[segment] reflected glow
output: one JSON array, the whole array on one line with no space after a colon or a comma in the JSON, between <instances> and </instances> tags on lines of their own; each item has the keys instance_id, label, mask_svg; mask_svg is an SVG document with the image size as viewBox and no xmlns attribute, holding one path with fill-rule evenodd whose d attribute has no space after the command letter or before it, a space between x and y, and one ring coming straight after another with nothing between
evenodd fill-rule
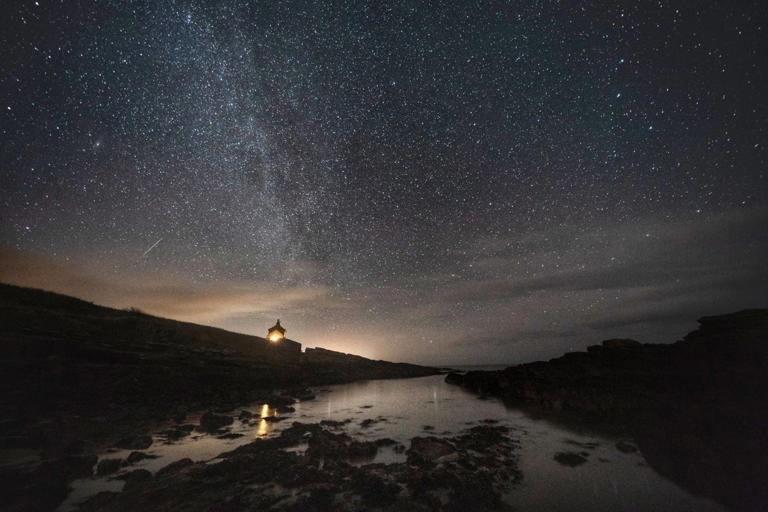
<instances>
[{"instance_id":1,"label":"reflected glow","mask_svg":"<svg viewBox=\"0 0 768 512\"><path fill-rule=\"evenodd\" d=\"M270 423L264 418L272 417L277 415L276 409L270 408L269 404L265 403L261 405L259 415L261 419L258 424L255 434L255 437L259 437L266 436L270 429Z\"/></svg>"}]
</instances>

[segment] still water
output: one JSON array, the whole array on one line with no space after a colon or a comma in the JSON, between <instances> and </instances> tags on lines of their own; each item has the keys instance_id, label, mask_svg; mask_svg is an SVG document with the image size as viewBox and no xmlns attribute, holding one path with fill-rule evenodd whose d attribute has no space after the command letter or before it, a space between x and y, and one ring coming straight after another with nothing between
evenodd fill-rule
<instances>
[{"instance_id":1,"label":"still water","mask_svg":"<svg viewBox=\"0 0 768 512\"><path fill-rule=\"evenodd\" d=\"M442 375L411 379L366 381L315 389L316 399L295 403L295 412L279 415L263 403L244 408L253 413L255 420L234 422L229 432L243 435L235 439L219 439L211 435L197 433L169 445L160 435L146 452L158 457L129 466L125 471L141 468L153 471L185 456L200 461L214 460L217 455L258 438L274 436L295 421L311 423L327 420L343 422L342 431L363 440L390 438L407 447L414 436L450 436L488 419L494 420L510 428L510 435L520 443L519 468L523 474L523 481L511 488L504 499L519 510L547 511L573 510L590 511L725 511L723 507L709 500L693 496L650 468L639 451L633 451L633 440L606 437L582 431L577 432L507 407L495 399L480 399L456 386L446 384ZM70 510L73 504L101 490L120 490L122 481L106 478L75 481L74 490L60 510ZM555 461L555 454L564 453L580 453L587 460L574 468ZM405 460L405 455L391 449L382 449L373 461L387 463ZM125 458L129 452L122 451L103 454L103 458ZM231 411L236 417L242 409Z\"/></svg>"}]
</instances>

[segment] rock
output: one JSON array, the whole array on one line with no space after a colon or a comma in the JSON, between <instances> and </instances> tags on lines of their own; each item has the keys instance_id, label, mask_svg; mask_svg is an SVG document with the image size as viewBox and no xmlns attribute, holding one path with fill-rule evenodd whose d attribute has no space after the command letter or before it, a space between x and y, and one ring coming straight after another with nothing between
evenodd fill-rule
<instances>
[{"instance_id":1,"label":"rock","mask_svg":"<svg viewBox=\"0 0 768 512\"><path fill-rule=\"evenodd\" d=\"M152 479L152 474L150 471L143 469L137 469L119 476L118 478L125 481L125 484L123 490L127 491L138 486L140 484L144 482L148 481Z\"/></svg>"},{"instance_id":2,"label":"rock","mask_svg":"<svg viewBox=\"0 0 768 512\"><path fill-rule=\"evenodd\" d=\"M347 446L347 457L351 459L366 459L375 457L378 450L378 445L374 442L368 442L352 441Z\"/></svg>"},{"instance_id":3,"label":"rock","mask_svg":"<svg viewBox=\"0 0 768 512\"><path fill-rule=\"evenodd\" d=\"M93 468L97 461L97 455L70 455L59 458L49 466L57 468L54 471L68 480L89 476L93 475Z\"/></svg>"},{"instance_id":4,"label":"rock","mask_svg":"<svg viewBox=\"0 0 768 512\"><path fill-rule=\"evenodd\" d=\"M175 441L183 438L191 434L191 432L195 429L195 425L190 424L186 424L161 432L161 434L169 441Z\"/></svg>"},{"instance_id":5,"label":"rock","mask_svg":"<svg viewBox=\"0 0 768 512\"><path fill-rule=\"evenodd\" d=\"M244 434L229 432L228 433L222 434L217 436L217 439L226 440L232 439L236 439L242 437L244 437Z\"/></svg>"},{"instance_id":6,"label":"rock","mask_svg":"<svg viewBox=\"0 0 768 512\"><path fill-rule=\"evenodd\" d=\"M142 460L149 459L158 458L154 455L150 455L140 451L133 451L128 456L125 461L126 465L131 465Z\"/></svg>"},{"instance_id":7,"label":"rock","mask_svg":"<svg viewBox=\"0 0 768 512\"><path fill-rule=\"evenodd\" d=\"M463 385L464 381L464 374L456 372L449 372L445 378L445 382L450 384L459 385Z\"/></svg>"},{"instance_id":8,"label":"rock","mask_svg":"<svg viewBox=\"0 0 768 512\"><path fill-rule=\"evenodd\" d=\"M555 454L554 459L555 460L562 465L571 467L575 467L584 464L587 460L582 454L571 452L559 452Z\"/></svg>"},{"instance_id":9,"label":"rock","mask_svg":"<svg viewBox=\"0 0 768 512\"><path fill-rule=\"evenodd\" d=\"M254 415L252 412L246 410L242 410L238 416L239 420L243 421L251 419Z\"/></svg>"},{"instance_id":10,"label":"rock","mask_svg":"<svg viewBox=\"0 0 768 512\"><path fill-rule=\"evenodd\" d=\"M637 446L627 441L621 440L616 443L616 448L620 451L624 453L634 453L638 451Z\"/></svg>"},{"instance_id":11,"label":"rock","mask_svg":"<svg viewBox=\"0 0 768 512\"><path fill-rule=\"evenodd\" d=\"M290 392L292 398L302 401L306 401L313 400L317 397L312 390L308 389L297 389Z\"/></svg>"},{"instance_id":12,"label":"rock","mask_svg":"<svg viewBox=\"0 0 768 512\"><path fill-rule=\"evenodd\" d=\"M148 448L152 445L153 441L152 437L147 435L142 435L140 436L132 436L124 438L117 442L115 446L122 449L131 450L144 450Z\"/></svg>"},{"instance_id":13,"label":"rock","mask_svg":"<svg viewBox=\"0 0 768 512\"><path fill-rule=\"evenodd\" d=\"M204 414L200 419L200 430L207 432L214 432L224 427L232 424L235 419L231 416L216 413L209 411Z\"/></svg>"},{"instance_id":14,"label":"rock","mask_svg":"<svg viewBox=\"0 0 768 512\"><path fill-rule=\"evenodd\" d=\"M368 473L356 473L352 481L352 486L360 495L364 504L367 509L391 506L396 501L397 497L401 490L399 486L395 483L386 481L380 476Z\"/></svg>"},{"instance_id":15,"label":"rock","mask_svg":"<svg viewBox=\"0 0 768 512\"><path fill-rule=\"evenodd\" d=\"M169 464L157 471L155 475L156 478L162 478L170 476L180 471L185 468L193 465L195 463L189 458L184 458Z\"/></svg>"},{"instance_id":16,"label":"rock","mask_svg":"<svg viewBox=\"0 0 768 512\"><path fill-rule=\"evenodd\" d=\"M97 476L103 476L115 473L117 471L122 467L125 461L122 459L103 459L98 462L96 472Z\"/></svg>"},{"instance_id":17,"label":"rock","mask_svg":"<svg viewBox=\"0 0 768 512\"><path fill-rule=\"evenodd\" d=\"M320 425L330 427L328 428L338 429L351 422L351 419L346 419L342 421L334 420L321 420Z\"/></svg>"},{"instance_id":18,"label":"rock","mask_svg":"<svg viewBox=\"0 0 768 512\"><path fill-rule=\"evenodd\" d=\"M453 453L457 450L449 440L433 437L416 437L412 439L410 448L407 452L408 459L408 463L420 464L426 461L432 461Z\"/></svg>"}]
</instances>

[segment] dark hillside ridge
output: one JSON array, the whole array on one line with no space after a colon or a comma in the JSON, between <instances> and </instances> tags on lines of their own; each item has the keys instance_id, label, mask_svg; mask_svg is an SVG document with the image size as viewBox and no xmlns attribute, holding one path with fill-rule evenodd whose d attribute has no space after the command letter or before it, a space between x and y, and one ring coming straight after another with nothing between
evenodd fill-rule
<instances>
[{"instance_id":1,"label":"dark hillside ridge","mask_svg":"<svg viewBox=\"0 0 768 512\"><path fill-rule=\"evenodd\" d=\"M550 361L525 364L494 372L450 373L445 380L481 394L500 397L507 403L549 413L557 418L603 425L636 438L646 459L657 471L696 493L712 497L736 510L761 510L768 499L768 431L768 309L751 309L730 314L700 318L699 328L675 343L667 345L641 344L633 340L608 340L583 352L570 353Z\"/></svg>"},{"instance_id":2,"label":"dark hillside ridge","mask_svg":"<svg viewBox=\"0 0 768 512\"><path fill-rule=\"evenodd\" d=\"M0 449L5 445L39 447L51 455L66 453L85 443L120 434L121 430L130 431L137 422L158 421L190 411L213 407L225 409L268 397L273 390L343 382L359 379L412 377L439 373L436 369L415 365L377 361L331 351L322 351L333 356L329 361L302 354L300 344L289 339L275 345L260 337L234 333L220 329L159 318L134 311L115 310L54 293L0 284L0 413L4 419L0 424Z\"/></svg>"},{"instance_id":3,"label":"dark hillside ridge","mask_svg":"<svg viewBox=\"0 0 768 512\"><path fill-rule=\"evenodd\" d=\"M3 345L1 355L16 345L14 340L42 343L52 350L74 350L73 343L77 342L81 345L76 350L89 350L94 353L100 350L145 351L149 353L167 351L171 349L186 351L212 351L235 358L279 365L298 364L302 345L289 339L277 344L272 344L262 337L235 333L217 328L155 317L136 310L119 310L100 306L75 298L44 291L0 284L0 336L7 341ZM58 347L52 345L67 340Z\"/></svg>"}]
</instances>

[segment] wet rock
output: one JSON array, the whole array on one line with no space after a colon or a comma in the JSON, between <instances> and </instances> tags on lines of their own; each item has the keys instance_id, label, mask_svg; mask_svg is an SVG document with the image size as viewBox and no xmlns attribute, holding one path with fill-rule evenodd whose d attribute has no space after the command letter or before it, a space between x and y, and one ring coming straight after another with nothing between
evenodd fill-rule
<instances>
[{"instance_id":1,"label":"wet rock","mask_svg":"<svg viewBox=\"0 0 768 512\"><path fill-rule=\"evenodd\" d=\"M229 433L222 434L217 436L217 439L226 440L232 439L236 439L242 437L244 437L244 434L239 433L227 432Z\"/></svg>"},{"instance_id":2,"label":"wet rock","mask_svg":"<svg viewBox=\"0 0 768 512\"><path fill-rule=\"evenodd\" d=\"M189 436L194 429L195 429L195 425L189 424L185 424L172 429L161 432L161 435L165 437L167 441L176 441L185 437Z\"/></svg>"},{"instance_id":3,"label":"wet rock","mask_svg":"<svg viewBox=\"0 0 768 512\"><path fill-rule=\"evenodd\" d=\"M293 422L292 426L282 431L279 438L280 442L282 446L294 446L307 441L315 435L320 433L323 430L321 426L317 424L307 424L299 422Z\"/></svg>"},{"instance_id":4,"label":"wet rock","mask_svg":"<svg viewBox=\"0 0 768 512\"><path fill-rule=\"evenodd\" d=\"M507 510L500 497L519 478L513 454L516 448L501 427L481 426L450 439L429 439L413 442L417 449L448 443L455 448L455 453L424 462L417 466L402 463L351 465L342 457L376 445L359 441L346 435L326 431L321 425L294 422L284 440L280 437L255 441L222 455L218 464L193 463L187 459L160 471L156 478L148 478L143 472L127 477L133 481L128 492L93 498L82 510L249 510L318 511L401 510L492 511ZM323 454L323 459L300 455L282 450L287 442L305 438ZM483 445L488 449L481 454L473 449ZM339 449L336 456L331 455L330 448Z\"/></svg>"},{"instance_id":5,"label":"wet rock","mask_svg":"<svg viewBox=\"0 0 768 512\"><path fill-rule=\"evenodd\" d=\"M216 413L209 411L204 414L200 419L200 430L207 432L214 432L224 427L232 424L234 420L232 416Z\"/></svg>"},{"instance_id":6,"label":"wet rock","mask_svg":"<svg viewBox=\"0 0 768 512\"><path fill-rule=\"evenodd\" d=\"M555 454L554 459L555 460L562 465L571 467L575 467L584 464L587 460L583 455L578 453L572 452L559 452Z\"/></svg>"},{"instance_id":7,"label":"wet rock","mask_svg":"<svg viewBox=\"0 0 768 512\"><path fill-rule=\"evenodd\" d=\"M122 449L131 450L144 450L148 448L152 445L153 441L152 437L147 435L139 435L137 436L132 436L126 437L117 442L115 446Z\"/></svg>"},{"instance_id":8,"label":"wet rock","mask_svg":"<svg viewBox=\"0 0 768 512\"><path fill-rule=\"evenodd\" d=\"M334 420L322 420L319 424L330 428L337 429L341 428L345 425L351 423L352 419L346 419L342 421Z\"/></svg>"},{"instance_id":9,"label":"wet rock","mask_svg":"<svg viewBox=\"0 0 768 512\"><path fill-rule=\"evenodd\" d=\"M169 464L156 472L155 477L157 478L168 477L168 476L178 472L185 468L190 466L194 464L190 458L184 458Z\"/></svg>"},{"instance_id":10,"label":"wet rock","mask_svg":"<svg viewBox=\"0 0 768 512\"><path fill-rule=\"evenodd\" d=\"M408 459L408 463L415 464L420 464L427 461L432 461L453 453L457 450L449 440L435 437L416 437L412 439L410 448L407 452Z\"/></svg>"},{"instance_id":11,"label":"wet rock","mask_svg":"<svg viewBox=\"0 0 768 512\"><path fill-rule=\"evenodd\" d=\"M376 456L378 449L378 445L374 442L368 442L352 441L347 446L347 457L351 459L363 459L372 458Z\"/></svg>"},{"instance_id":12,"label":"wet rock","mask_svg":"<svg viewBox=\"0 0 768 512\"><path fill-rule=\"evenodd\" d=\"M377 475L363 472L356 472L353 477L351 483L354 490L359 494L366 509L390 506L395 502L401 490L400 486L393 482L389 482Z\"/></svg>"},{"instance_id":13,"label":"wet rock","mask_svg":"<svg viewBox=\"0 0 768 512\"><path fill-rule=\"evenodd\" d=\"M624 453L634 453L638 451L637 446L627 441L621 440L616 443L616 448L620 451Z\"/></svg>"},{"instance_id":14,"label":"wet rock","mask_svg":"<svg viewBox=\"0 0 768 512\"><path fill-rule=\"evenodd\" d=\"M125 481L125 484L123 490L127 491L133 488L139 487L141 483L148 481L152 479L152 474L150 471L143 469L137 469L118 476L117 478Z\"/></svg>"},{"instance_id":15,"label":"wet rock","mask_svg":"<svg viewBox=\"0 0 768 512\"><path fill-rule=\"evenodd\" d=\"M154 459L158 456L149 454L139 451L132 451L126 459L125 462L126 465L131 465L136 463L142 460L149 459Z\"/></svg>"},{"instance_id":16,"label":"wet rock","mask_svg":"<svg viewBox=\"0 0 768 512\"><path fill-rule=\"evenodd\" d=\"M112 459L103 459L99 461L97 465L96 472L97 476L103 476L115 473L122 467L125 461L122 459L110 458Z\"/></svg>"},{"instance_id":17,"label":"wet rock","mask_svg":"<svg viewBox=\"0 0 768 512\"><path fill-rule=\"evenodd\" d=\"M315 393L310 389L296 389L291 391L290 394L291 397L297 400L304 401L314 400L316 397Z\"/></svg>"}]
</instances>

